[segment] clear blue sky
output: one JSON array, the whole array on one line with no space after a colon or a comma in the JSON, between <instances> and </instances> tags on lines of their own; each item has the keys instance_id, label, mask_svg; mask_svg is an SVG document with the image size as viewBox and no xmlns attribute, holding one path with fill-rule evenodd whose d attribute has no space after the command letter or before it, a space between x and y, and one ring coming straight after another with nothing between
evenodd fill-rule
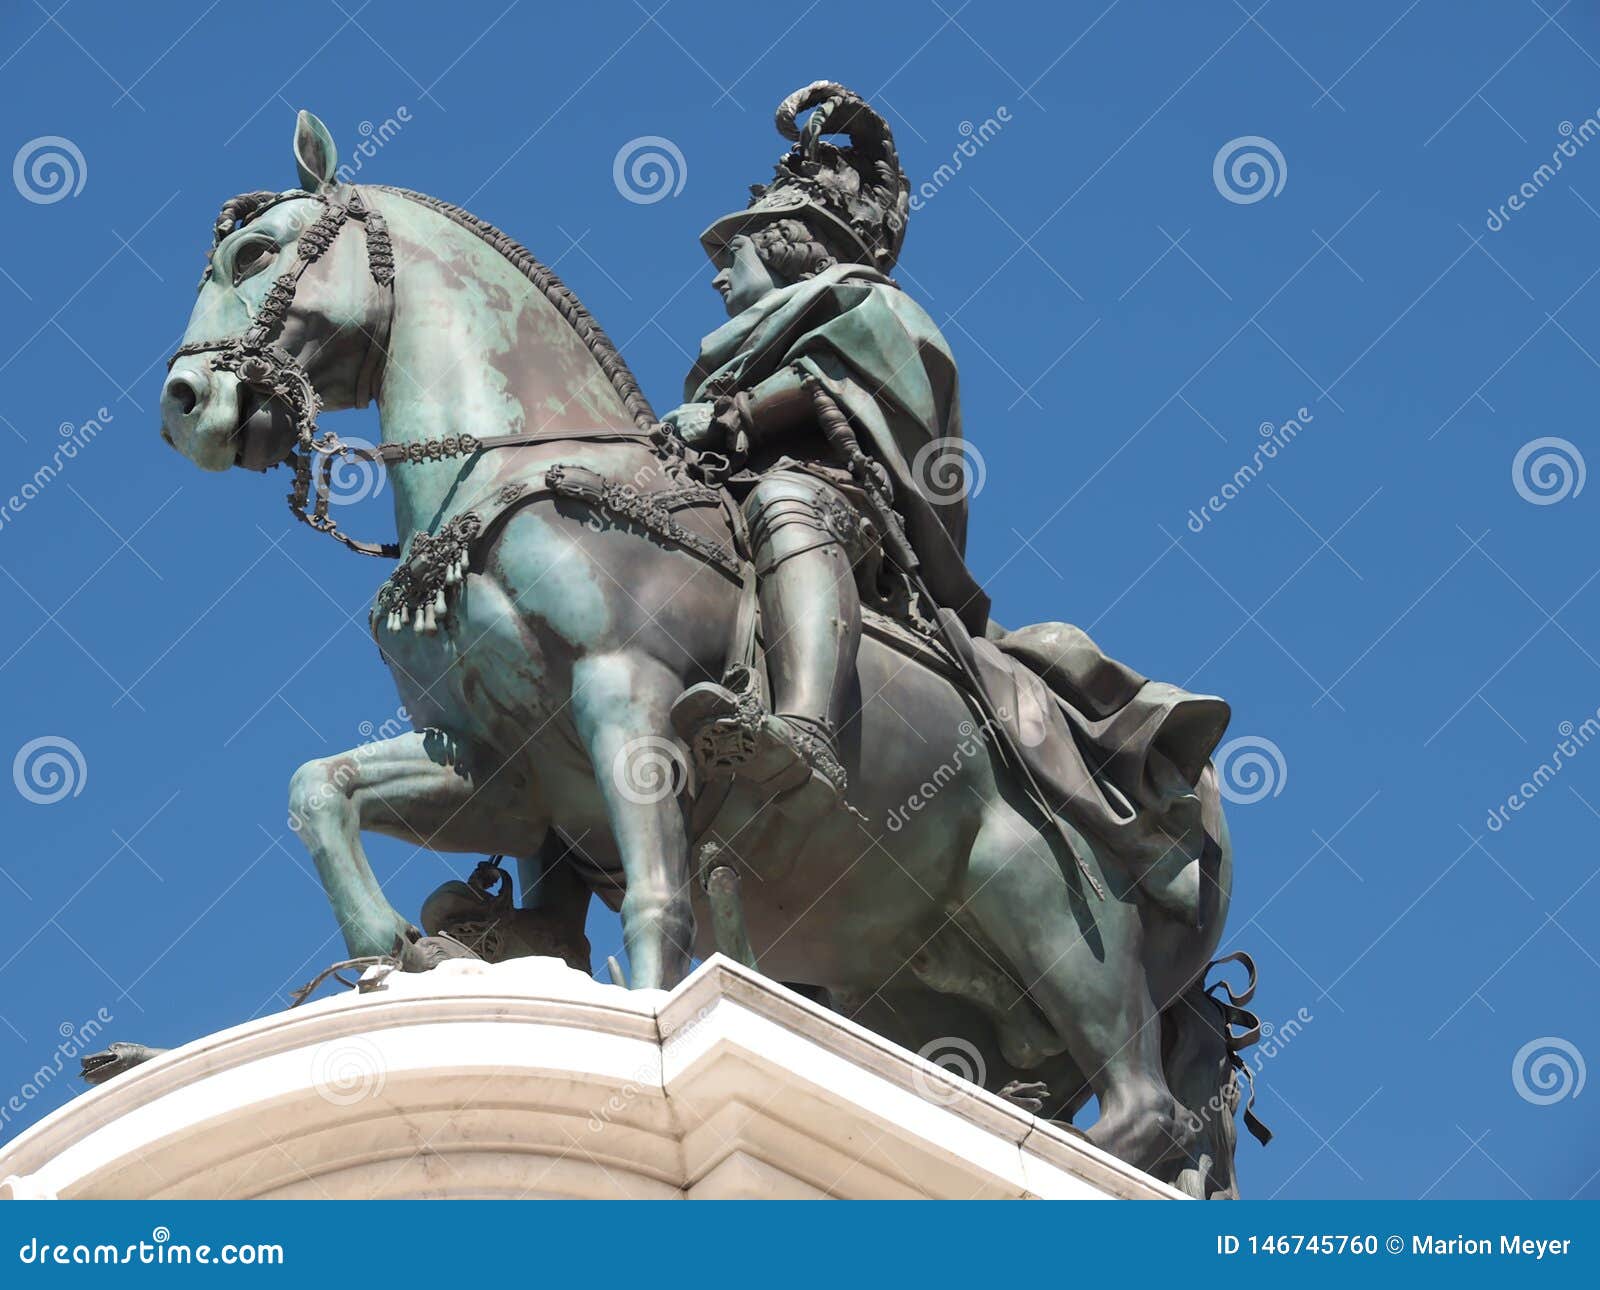
<instances>
[{"instance_id":1,"label":"clear blue sky","mask_svg":"<svg viewBox=\"0 0 1600 1290\"><path fill-rule=\"evenodd\" d=\"M689 353L722 316L694 235L767 175L779 149L770 109L790 88L827 76L866 92L894 121L908 171L924 180L987 118L1010 118L914 215L899 276L944 328L961 364L967 426L987 465L969 552L1005 623L1068 618L1143 672L1228 697L1239 735L1281 751L1274 792L1231 808L1238 882L1227 942L1258 956L1263 1017L1297 1032L1261 1065L1259 1107L1279 1139L1240 1147L1243 1184L1253 1196L1597 1197L1600 1096L1529 1102L1512 1077L1519 1050L1549 1036L1598 1061L1600 747L1584 747L1494 832L1487 819L1600 704L1599 483L1552 503L1512 470L1523 445L1552 436L1600 468L1594 401L1600 382L1600 29L1588 6L1566 3L1149 4L815 3L730 13L726 5L321 3L147 6L16 2L0 16L1 161L45 135L69 139L82 156L82 191L41 203L0 182L0 495L21 487L83 421L111 413L106 429L0 529L0 681L5 759L45 735L72 741L87 767L76 792L50 804L0 792L0 1102L54 1055L62 1033L106 1009L113 1037L171 1045L268 1010L339 951L321 894L285 821L286 781L302 760L356 745L397 706L364 624L380 571L291 522L281 475L204 477L159 442L155 417L161 366L184 326L217 202L242 189L290 187L293 109L320 113L349 157L363 124L410 116L361 173L466 204L553 262L616 338L659 409L674 405ZM646 134L672 140L687 168L681 192L651 204L626 201L612 181L617 150ZM1213 179L1219 149L1254 135L1281 154L1282 189L1255 201L1228 200ZM402 909L466 866L373 839L374 863ZM1191 523L1275 427L1305 407L1310 421L1225 507ZM66 1098L62 1077L8 1118L7 1136ZM383 498L357 508L355 529L389 533ZM594 922L598 963L618 939L610 918ZM1570 157L1536 176L1571 128Z\"/></svg>"}]
</instances>

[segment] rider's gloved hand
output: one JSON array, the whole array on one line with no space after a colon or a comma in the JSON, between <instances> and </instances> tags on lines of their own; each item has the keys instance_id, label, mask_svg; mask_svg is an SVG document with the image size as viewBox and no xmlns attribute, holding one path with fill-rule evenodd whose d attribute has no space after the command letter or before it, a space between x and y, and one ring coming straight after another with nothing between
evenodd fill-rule
<instances>
[{"instance_id":1,"label":"rider's gloved hand","mask_svg":"<svg viewBox=\"0 0 1600 1290\"><path fill-rule=\"evenodd\" d=\"M717 449L722 442L723 430L714 420L715 405L709 402L691 402L679 406L663 416L663 423L669 426L685 444L695 449L704 450Z\"/></svg>"},{"instance_id":2,"label":"rider's gloved hand","mask_svg":"<svg viewBox=\"0 0 1600 1290\"><path fill-rule=\"evenodd\" d=\"M753 428L753 403L750 395L742 391L731 395L718 398L713 405L712 430L717 436L717 447L742 458L748 453L750 435Z\"/></svg>"}]
</instances>

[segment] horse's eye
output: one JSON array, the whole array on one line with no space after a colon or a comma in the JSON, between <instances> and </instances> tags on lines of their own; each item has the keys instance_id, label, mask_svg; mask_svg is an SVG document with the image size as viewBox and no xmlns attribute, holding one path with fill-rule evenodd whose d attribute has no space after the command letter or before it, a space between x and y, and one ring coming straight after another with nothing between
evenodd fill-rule
<instances>
[{"instance_id":1,"label":"horse's eye","mask_svg":"<svg viewBox=\"0 0 1600 1290\"><path fill-rule=\"evenodd\" d=\"M276 243L267 238L250 239L241 245L234 257L233 281L236 286L257 272L274 258L279 249Z\"/></svg>"}]
</instances>

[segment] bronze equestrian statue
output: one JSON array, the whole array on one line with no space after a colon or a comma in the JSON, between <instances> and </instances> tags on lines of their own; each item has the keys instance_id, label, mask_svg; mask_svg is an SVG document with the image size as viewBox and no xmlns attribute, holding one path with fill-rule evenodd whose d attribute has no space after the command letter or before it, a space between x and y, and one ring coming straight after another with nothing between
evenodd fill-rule
<instances>
[{"instance_id":1,"label":"bronze equestrian statue","mask_svg":"<svg viewBox=\"0 0 1600 1290\"><path fill-rule=\"evenodd\" d=\"M1003 630L964 563L966 498L947 472L963 451L956 364L933 322L890 278L905 233L909 187L885 121L845 87L820 81L783 100L776 123L792 146L747 209L717 220L704 236L731 319L705 340L679 408L658 419L616 349L572 293L516 241L456 206L399 188L340 183L332 137L306 112L296 124L297 189L246 193L223 205L193 316L162 390L163 437L203 469L290 467L293 513L357 552L398 561L374 598L371 629L416 730L308 762L292 778L290 820L315 861L352 957L391 955L417 971L453 954L558 953L589 968L582 921L592 894L620 911L632 985L670 989L698 956L722 948L916 1051L952 1035L972 1045L990 1088L1022 1089L1044 1113L1066 1122L1095 1094L1101 1110L1088 1139L1195 1195L1234 1195L1234 1122L1249 995L1204 983L1228 913L1232 853L1209 755L1228 721L1226 704L1138 676L1067 623ZM360 845L363 830L496 860L431 898L421 931L388 903ZM392 475L397 542L365 543L342 532L329 511L329 471L339 459L381 463ZM383 432L375 449L318 430L318 414L376 402ZM500 856L514 857L519 905Z\"/></svg>"}]
</instances>

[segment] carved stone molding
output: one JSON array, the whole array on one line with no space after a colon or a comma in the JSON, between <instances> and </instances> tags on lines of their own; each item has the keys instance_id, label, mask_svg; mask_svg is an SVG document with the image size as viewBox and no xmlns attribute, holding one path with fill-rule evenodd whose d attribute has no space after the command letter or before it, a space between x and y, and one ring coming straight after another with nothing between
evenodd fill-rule
<instances>
[{"instance_id":1,"label":"carved stone molding","mask_svg":"<svg viewBox=\"0 0 1600 1290\"><path fill-rule=\"evenodd\" d=\"M89 1090L0 1150L0 1195L12 1198L724 1197L957 1198L1175 1198L1177 1193L1078 1139L718 955L669 993L604 986L553 958L524 958L496 965L456 960L423 975L390 974L364 988L206 1036Z\"/></svg>"}]
</instances>

